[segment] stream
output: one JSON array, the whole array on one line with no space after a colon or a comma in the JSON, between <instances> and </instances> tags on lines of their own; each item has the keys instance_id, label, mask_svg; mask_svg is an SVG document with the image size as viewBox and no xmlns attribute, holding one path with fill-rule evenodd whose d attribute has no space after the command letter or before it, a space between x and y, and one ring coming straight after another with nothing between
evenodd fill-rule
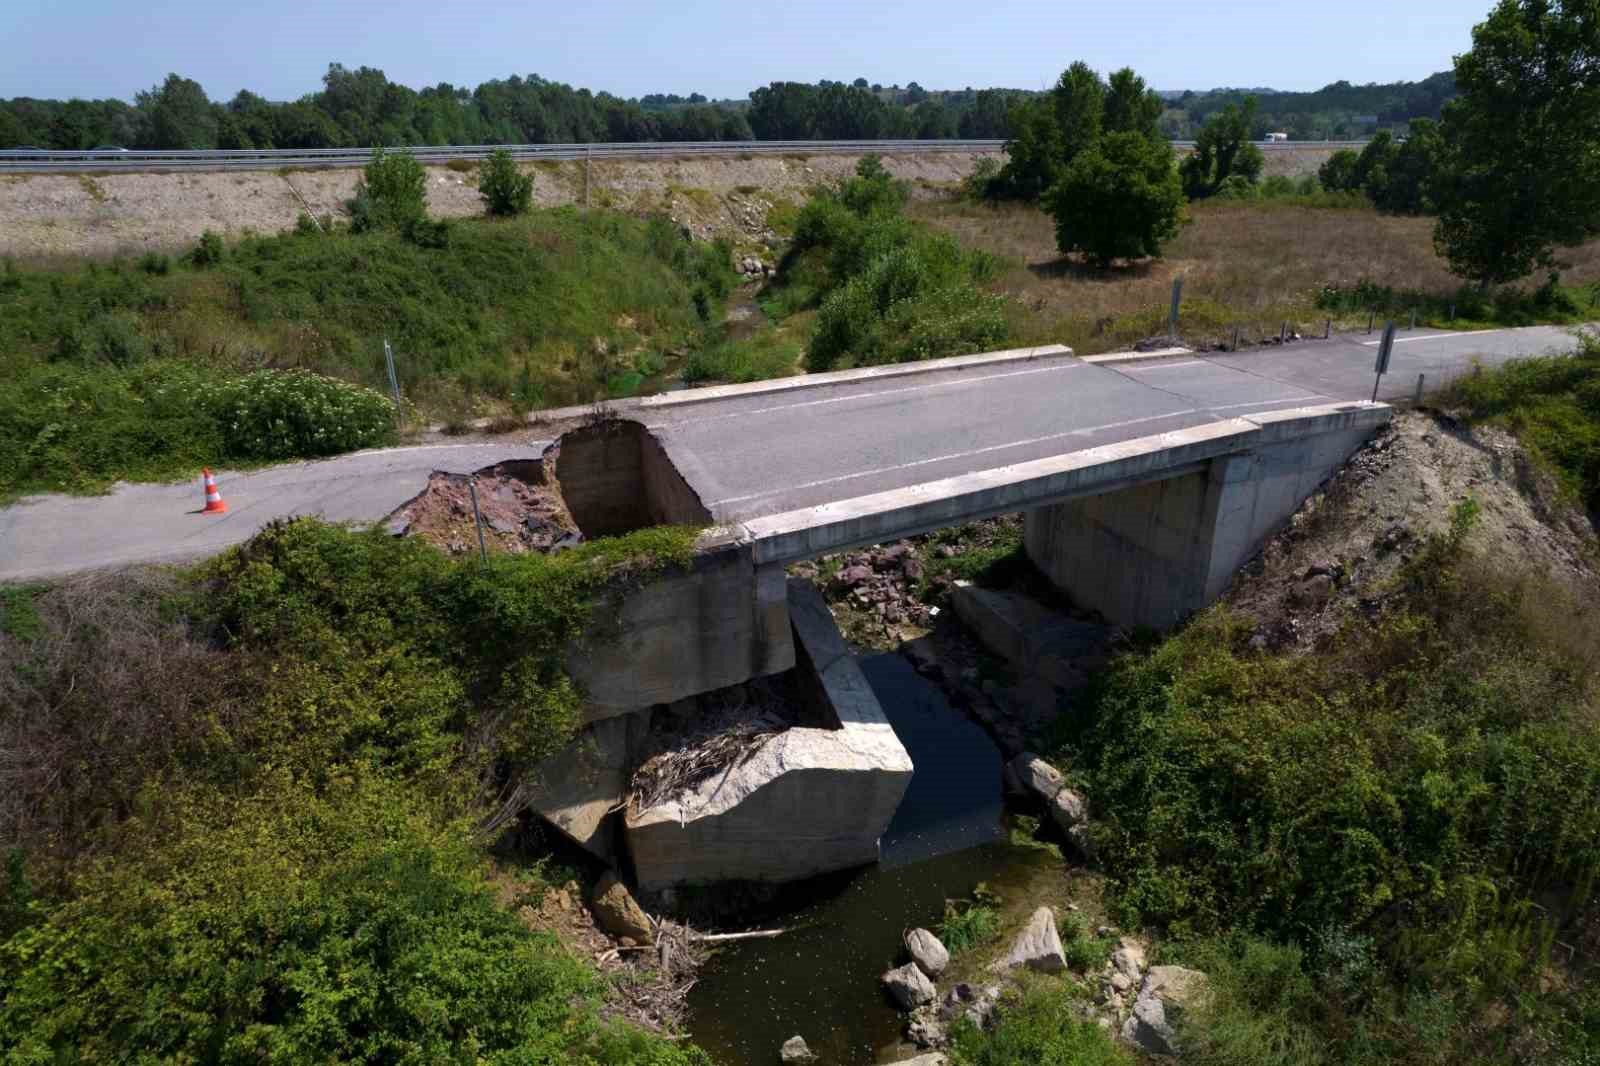
<instances>
[{"instance_id":1,"label":"stream","mask_svg":"<svg viewBox=\"0 0 1600 1066\"><path fill-rule=\"evenodd\" d=\"M866 657L859 663L916 768L902 803L881 842L882 861L877 866L815 878L781 890L779 904L792 906L778 921L792 930L779 938L734 943L723 949L703 970L689 998L689 1030L694 1041L723 1066L772 1066L784 1039L800 1034L823 1062L853 1066L892 1061L910 1052L901 1038L902 1019L881 992L880 973L902 961L901 931L918 925L936 929L947 899L967 898L981 881L1004 896L1012 885L1021 890L1043 862L1058 862L1040 849L1009 844L1002 801L1000 752L982 729L949 705L939 688L919 675L903 656L892 653Z\"/></svg>"}]
</instances>

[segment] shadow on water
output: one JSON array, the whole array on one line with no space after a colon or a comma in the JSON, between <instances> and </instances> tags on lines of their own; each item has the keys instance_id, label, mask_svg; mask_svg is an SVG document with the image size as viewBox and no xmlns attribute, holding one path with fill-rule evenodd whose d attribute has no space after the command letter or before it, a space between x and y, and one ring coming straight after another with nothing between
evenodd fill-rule
<instances>
[{"instance_id":1,"label":"shadow on water","mask_svg":"<svg viewBox=\"0 0 1600 1066\"><path fill-rule=\"evenodd\" d=\"M902 1020L882 995L878 980L882 971L901 962L901 931L916 926L936 927L947 899L966 898L981 880L1004 894L1009 881L1024 882L1041 862L1055 861L1037 849L1010 845L1003 822L1000 753L984 731L947 704L942 692L896 653L862 659L861 667L913 761L915 772L903 801L881 843L882 863L859 871L821 877L784 889L783 898L794 908L779 921L792 930L780 938L731 944L706 967L690 997L692 1038L720 1064L771 1066L784 1039L799 1034L824 1062L853 1066L894 1059Z\"/></svg>"}]
</instances>

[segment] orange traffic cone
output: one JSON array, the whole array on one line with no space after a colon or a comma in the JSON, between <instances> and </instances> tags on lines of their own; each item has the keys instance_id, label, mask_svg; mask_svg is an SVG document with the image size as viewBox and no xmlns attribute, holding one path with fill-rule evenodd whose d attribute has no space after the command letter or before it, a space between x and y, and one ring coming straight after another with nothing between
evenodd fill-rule
<instances>
[{"instance_id":1,"label":"orange traffic cone","mask_svg":"<svg viewBox=\"0 0 1600 1066\"><path fill-rule=\"evenodd\" d=\"M226 505L219 493L215 479L211 472L208 468L203 468L204 497L203 513L223 513L227 511Z\"/></svg>"}]
</instances>

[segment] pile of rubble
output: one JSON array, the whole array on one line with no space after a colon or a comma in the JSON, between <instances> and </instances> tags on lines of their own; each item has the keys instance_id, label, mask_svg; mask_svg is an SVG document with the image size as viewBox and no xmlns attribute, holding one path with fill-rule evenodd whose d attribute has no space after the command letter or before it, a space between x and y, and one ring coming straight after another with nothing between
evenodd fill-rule
<instances>
[{"instance_id":1,"label":"pile of rubble","mask_svg":"<svg viewBox=\"0 0 1600 1066\"><path fill-rule=\"evenodd\" d=\"M906 625L927 627L938 612L938 608L923 602L915 593L924 576L924 566L919 547L908 541L903 540L893 544L845 554L821 557L817 565L801 564L791 570L796 577L816 578L821 571L837 567L827 586L828 598L836 603L843 599L856 609L870 612L887 627ZM935 551L947 550L954 556L955 550L942 546Z\"/></svg>"},{"instance_id":2,"label":"pile of rubble","mask_svg":"<svg viewBox=\"0 0 1600 1066\"><path fill-rule=\"evenodd\" d=\"M388 516L386 528L394 536L418 536L453 554L478 551L478 534L472 499L474 483L486 546L511 553L560 551L581 544L583 537L552 480L545 476L540 462L503 463L468 476L435 470L422 492Z\"/></svg>"}]
</instances>

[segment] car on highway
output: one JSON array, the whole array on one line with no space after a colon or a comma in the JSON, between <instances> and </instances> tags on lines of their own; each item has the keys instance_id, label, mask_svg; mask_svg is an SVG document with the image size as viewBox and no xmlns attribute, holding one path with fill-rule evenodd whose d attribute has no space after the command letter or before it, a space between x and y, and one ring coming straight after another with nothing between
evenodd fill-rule
<instances>
[{"instance_id":1,"label":"car on highway","mask_svg":"<svg viewBox=\"0 0 1600 1066\"><path fill-rule=\"evenodd\" d=\"M127 148L119 146L104 145L95 147L90 151L103 152L129 152Z\"/></svg>"}]
</instances>

